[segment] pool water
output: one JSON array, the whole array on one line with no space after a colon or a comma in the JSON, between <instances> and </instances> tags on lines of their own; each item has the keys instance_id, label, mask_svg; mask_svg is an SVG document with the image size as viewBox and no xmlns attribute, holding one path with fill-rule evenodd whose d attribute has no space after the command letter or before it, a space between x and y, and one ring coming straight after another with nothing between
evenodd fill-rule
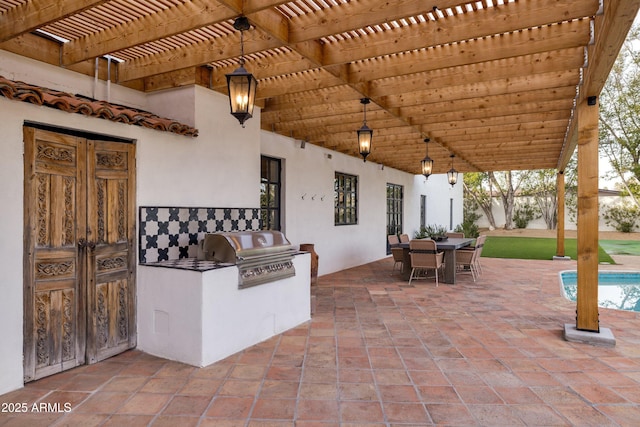
<instances>
[{"instance_id":1,"label":"pool water","mask_svg":"<svg viewBox=\"0 0 640 427\"><path fill-rule=\"evenodd\" d=\"M640 272L626 271L600 271L598 275L598 305L601 307L633 311L640 312ZM572 301L576 301L577 291L577 271L564 271L560 273L560 280L561 288L565 297Z\"/></svg>"}]
</instances>

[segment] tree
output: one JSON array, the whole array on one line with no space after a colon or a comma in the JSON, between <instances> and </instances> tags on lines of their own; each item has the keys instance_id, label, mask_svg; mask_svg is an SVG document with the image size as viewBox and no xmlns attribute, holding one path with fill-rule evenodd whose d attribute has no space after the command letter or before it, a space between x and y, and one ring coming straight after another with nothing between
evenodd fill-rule
<instances>
[{"instance_id":1,"label":"tree","mask_svg":"<svg viewBox=\"0 0 640 427\"><path fill-rule=\"evenodd\" d=\"M463 174L464 194L464 200L472 199L482 210L490 224L490 229L492 230L496 228L495 220L492 209L491 184L488 173L476 172L472 172ZM472 203L468 203L468 205L473 205Z\"/></svg>"},{"instance_id":2,"label":"tree","mask_svg":"<svg viewBox=\"0 0 640 427\"><path fill-rule=\"evenodd\" d=\"M524 180L530 175L530 171L506 171L504 172L489 172L489 177L491 182L495 187L502 201L505 214L505 220L504 229L509 230L514 228L513 220L514 204L515 196Z\"/></svg>"},{"instance_id":3,"label":"tree","mask_svg":"<svg viewBox=\"0 0 640 427\"><path fill-rule=\"evenodd\" d=\"M640 208L640 24L635 24L630 31L600 96L600 130L599 139L601 152L607 157L615 175L620 178L623 195L629 195L636 206Z\"/></svg>"},{"instance_id":4,"label":"tree","mask_svg":"<svg viewBox=\"0 0 640 427\"><path fill-rule=\"evenodd\" d=\"M533 198L538 212L544 220L548 229L556 229L558 220L557 215L558 202L557 197L557 171L554 169L532 170L523 184L522 194ZM567 166L564 174L566 194L565 203L568 204L567 200L571 197L570 193L572 188L575 187L576 173L575 168L576 162L574 157Z\"/></svg>"}]
</instances>

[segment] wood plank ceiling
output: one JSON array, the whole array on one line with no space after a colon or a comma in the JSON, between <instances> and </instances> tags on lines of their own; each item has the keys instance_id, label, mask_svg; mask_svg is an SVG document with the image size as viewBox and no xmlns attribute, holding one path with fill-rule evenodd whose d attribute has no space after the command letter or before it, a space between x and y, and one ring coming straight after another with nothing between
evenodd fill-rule
<instances>
[{"instance_id":1,"label":"wood plank ceiling","mask_svg":"<svg viewBox=\"0 0 640 427\"><path fill-rule=\"evenodd\" d=\"M454 155L455 168L462 172L475 171L562 168L575 147L574 107L581 97L598 94L638 9L640 0L292 0L0 0L0 48L92 76L97 61L101 80L110 75L113 82L147 92L196 83L226 94L225 74L237 69L240 52L240 34L232 26L235 17L246 15L252 26L244 35L245 67L259 79L258 98L262 128L357 157L356 131L363 122L362 97L372 99L367 108L367 125L374 130L372 152L367 160L416 174L425 152L424 138L430 138L429 155L435 160L434 173L445 173L451 166L450 155ZM107 75L105 55L112 58L111 72Z\"/></svg>"}]
</instances>

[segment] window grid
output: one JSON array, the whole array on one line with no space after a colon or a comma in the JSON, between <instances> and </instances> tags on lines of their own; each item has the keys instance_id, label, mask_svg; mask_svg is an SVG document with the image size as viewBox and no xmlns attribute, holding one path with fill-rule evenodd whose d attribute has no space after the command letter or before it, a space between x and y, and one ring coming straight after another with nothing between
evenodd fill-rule
<instances>
[{"instance_id":1,"label":"window grid","mask_svg":"<svg viewBox=\"0 0 640 427\"><path fill-rule=\"evenodd\" d=\"M281 218L281 160L265 156L261 156L261 179L260 196L262 229L267 230L281 230L280 218Z\"/></svg>"},{"instance_id":2,"label":"window grid","mask_svg":"<svg viewBox=\"0 0 640 427\"><path fill-rule=\"evenodd\" d=\"M387 234L394 234L398 235L402 233L403 227L403 186L389 183L387 183Z\"/></svg>"},{"instance_id":3,"label":"window grid","mask_svg":"<svg viewBox=\"0 0 640 427\"><path fill-rule=\"evenodd\" d=\"M352 175L336 172L334 182L334 207L335 225L350 225L357 224L357 177Z\"/></svg>"},{"instance_id":4,"label":"window grid","mask_svg":"<svg viewBox=\"0 0 640 427\"><path fill-rule=\"evenodd\" d=\"M400 235L403 231L403 186L395 184L387 183L386 193L387 191L387 235ZM391 253L388 244L388 239L387 241L387 254Z\"/></svg>"}]
</instances>

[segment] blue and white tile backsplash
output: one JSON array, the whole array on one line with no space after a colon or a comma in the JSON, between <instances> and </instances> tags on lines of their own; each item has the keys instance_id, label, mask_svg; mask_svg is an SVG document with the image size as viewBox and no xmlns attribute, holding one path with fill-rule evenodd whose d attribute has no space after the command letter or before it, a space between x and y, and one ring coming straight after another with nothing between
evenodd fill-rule
<instances>
[{"instance_id":1,"label":"blue and white tile backsplash","mask_svg":"<svg viewBox=\"0 0 640 427\"><path fill-rule=\"evenodd\" d=\"M197 257L197 243L203 239L205 234L220 231L228 232L233 231L259 230L261 225L259 208L202 208L180 207L139 207L139 264Z\"/></svg>"}]
</instances>

